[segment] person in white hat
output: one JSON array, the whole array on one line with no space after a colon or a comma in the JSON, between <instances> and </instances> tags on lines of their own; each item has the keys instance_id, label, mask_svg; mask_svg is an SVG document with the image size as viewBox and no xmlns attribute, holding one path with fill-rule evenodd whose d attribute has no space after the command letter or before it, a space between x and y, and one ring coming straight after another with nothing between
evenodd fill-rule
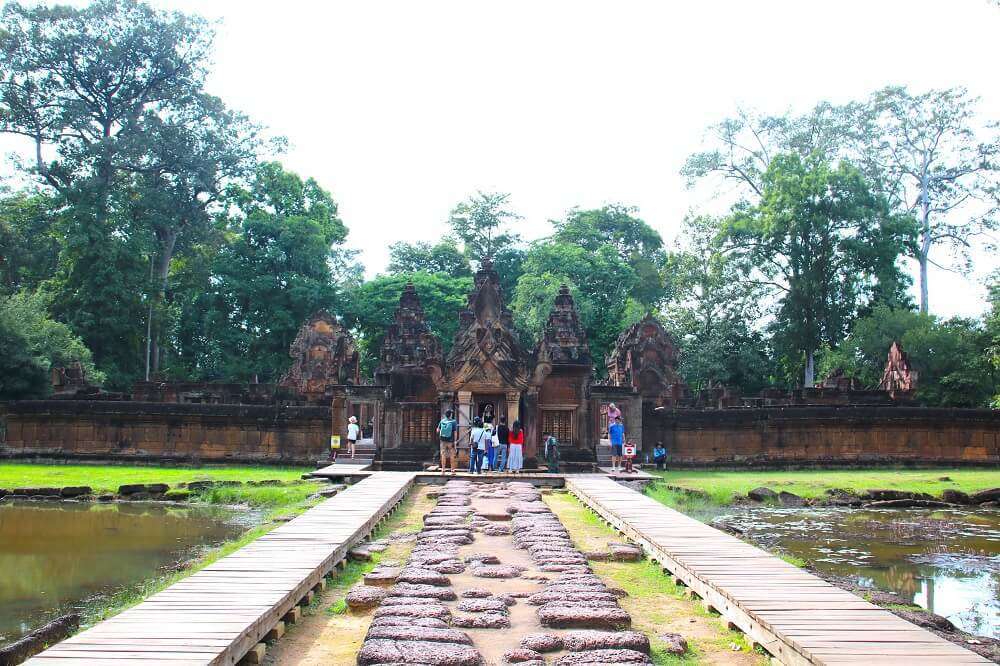
<instances>
[{"instance_id":1,"label":"person in white hat","mask_svg":"<svg viewBox=\"0 0 1000 666\"><path fill-rule=\"evenodd\" d=\"M360 429L357 423L357 418L354 416L349 417L349 422L347 430L347 438L350 455L352 459L355 457L355 446L360 434Z\"/></svg>"}]
</instances>

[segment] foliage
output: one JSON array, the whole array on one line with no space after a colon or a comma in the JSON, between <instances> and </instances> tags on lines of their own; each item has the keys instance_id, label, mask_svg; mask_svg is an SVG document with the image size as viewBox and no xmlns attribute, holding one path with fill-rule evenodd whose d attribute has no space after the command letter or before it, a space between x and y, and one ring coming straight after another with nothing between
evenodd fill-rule
<instances>
[{"instance_id":1,"label":"foliage","mask_svg":"<svg viewBox=\"0 0 1000 666\"><path fill-rule=\"evenodd\" d=\"M478 261L485 258L493 258L501 249L515 245L519 239L518 235L509 231L509 226L521 218L509 208L509 193L480 192L460 203L452 210L449 220L449 224L455 234L464 243L464 253L469 260Z\"/></svg>"},{"instance_id":2,"label":"foliage","mask_svg":"<svg viewBox=\"0 0 1000 666\"><path fill-rule=\"evenodd\" d=\"M19 192L0 198L0 294L11 294L21 290L34 290L56 271L60 245L55 229L55 219L59 212L58 202L54 198L41 194Z\"/></svg>"},{"instance_id":3,"label":"foliage","mask_svg":"<svg viewBox=\"0 0 1000 666\"><path fill-rule=\"evenodd\" d=\"M450 238L445 238L432 245L428 242L409 243L405 242L397 242L390 245L390 259L387 270L392 274L421 272L426 273L443 273L452 277L471 277L472 274L468 260L460 250L455 240Z\"/></svg>"},{"instance_id":4,"label":"foliage","mask_svg":"<svg viewBox=\"0 0 1000 666\"><path fill-rule=\"evenodd\" d=\"M592 353L598 361L606 353L621 330L642 316L644 307L630 293L639 286L639 279L630 265L624 261L613 247L605 245L593 252L579 245L548 239L533 243L527 253L523 265L524 273L518 282L512 303L516 323L525 339L534 342L540 339L544 323L559 283L574 285L572 293L586 331Z\"/></svg>"},{"instance_id":5,"label":"foliage","mask_svg":"<svg viewBox=\"0 0 1000 666\"><path fill-rule=\"evenodd\" d=\"M933 406L983 407L988 405L992 397L1000 388L1000 371L990 364L987 349L989 345L988 334L978 322L957 318L942 321L930 315L916 313L910 310L878 306L871 314L856 321L850 334L837 350L824 352L820 364L821 371L825 373L842 367L848 375L857 377L865 386L875 387L880 380L889 347L894 340L899 341L918 375L916 398L922 403Z\"/></svg>"},{"instance_id":6,"label":"foliage","mask_svg":"<svg viewBox=\"0 0 1000 666\"><path fill-rule=\"evenodd\" d=\"M985 316L984 323L986 333L987 351L987 357L995 373L1000 373L1000 269L991 276L991 281L989 286L990 310ZM1000 389L993 397L992 408L1000 409Z\"/></svg>"},{"instance_id":7,"label":"foliage","mask_svg":"<svg viewBox=\"0 0 1000 666\"><path fill-rule=\"evenodd\" d=\"M348 294L343 306L345 322L359 333L358 340L368 356L366 369L370 375L379 356L386 328L391 323L402 292L407 283L412 282L420 299L429 328L441 341L446 353L450 347L458 326L458 312L466 306L467 295L473 288L472 279L467 277L452 277L439 273L427 273L418 272L390 275L381 275L361 285Z\"/></svg>"},{"instance_id":8,"label":"foliage","mask_svg":"<svg viewBox=\"0 0 1000 666\"><path fill-rule=\"evenodd\" d=\"M68 325L53 320L48 313L44 297L38 293L21 292L5 299L0 299L0 315L16 330L23 336L29 352L37 364L47 372L51 367L67 367L76 362L81 363L88 379L93 383L100 384L104 379L103 374L94 367L91 352Z\"/></svg>"},{"instance_id":9,"label":"foliage","mask_svg":"<svg viewBox=\"0 0 1000 666\"><path fill-rule=\"evenodd\" d=\"M331 274L332 248L346 239L347 230L337 213L337 207L331 196L312 179L305 179L273 162L260 164L252 183L246 186L232 186L226 194L225 205L230 214L222 221L225 240L213 262L209 284L215 296L215 318L205 331L212 340L206 353L219 355L216 370L221 376L246 380L259 373L259 378L274 380L288 367L288 349L303 321L319 308L335 311L339 296ZM197 316L197 300L192 315Z\"/></svg>"},{"instance_id":10,"label":"foliage","mask_svg":"<svg viewBox=\"0 0 1000 666\"><path fill-rule=\"evenodd\" d=\"M7 400L43 397L47 390L48 382L46 371L31 353L27 339L4 313L0 311L0 400Z\"/></svg>"},{"instance_id":11,"label":"foliage","mask_svg":"<svg viewBox=\"0 0 1000 666\"><path fill-rule=\"evenodd\" d=\"M714 383L737 389L744 395L755 394L770 383L771 363L766 353L767 343L758 327L766 311L762 303L765 293L761 286L743 280L737 263L730 254L723 251L720 234L724 231L723 220L702 216L685 218L681 249L670 258L669 266L675 299L665 310L668 326L674 333L681 349L680 373L691 387L697 390Z\"/></svg>"},{"instance_id":12,"label":"foliage","mask_svg":"<svg viewBox=\"0 0 1000 666\"><path fill-rule=\"evenodd\" d=\"M783 355L792 375L805 366L804 383L811 386L814 354L823 344L836 348L862 308L881 298L893 302L904 281L896 262L911 237L910 221L890 215L884 200L874 195L860 172L845 162L834 167L815 157L804 160L794 153L776 156L764 176L761 202L756 206L739 206L725 225L726 247L742 265L748 281L769 287L778 293L778 309L774 326L776 344Z\"/></svg>"}]
</instances>

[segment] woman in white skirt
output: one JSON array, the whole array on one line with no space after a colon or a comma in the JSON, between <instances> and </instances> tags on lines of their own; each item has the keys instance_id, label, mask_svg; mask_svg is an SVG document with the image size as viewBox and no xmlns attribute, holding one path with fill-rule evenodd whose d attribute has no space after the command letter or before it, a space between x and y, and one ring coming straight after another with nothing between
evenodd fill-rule
<instances>
[{"instance_id":1,"label":"woman in white skirt","mask_svg":"<svg viewBox=\"0 0 1000 666\"><path fill-rule=\"evenodd\" d=\"M512 425L509 435L508 444L508 470L513 473L519 473L523 466L523 455L524 433L520 421L515 420Z\"/></svg>"}]
</instances>

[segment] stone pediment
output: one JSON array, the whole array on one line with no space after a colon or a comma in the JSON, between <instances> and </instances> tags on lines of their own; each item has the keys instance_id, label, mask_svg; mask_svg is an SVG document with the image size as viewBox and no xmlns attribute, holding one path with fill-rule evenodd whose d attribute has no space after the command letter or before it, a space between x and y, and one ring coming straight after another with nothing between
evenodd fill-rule
<instances>
[{"instance_id":1,"label":"stone pediment","mask_svg":"<svg viewBox=\"0 0 1000 666\"><path fill-rule=\"evenodd\" d=\"M352 338L343 326L326 311L316 313L302 326L290 347L289 354L292 359L292 366L279 382L279 386L311 401L321 399L329 385L360 383L359 370L359 355Z\"/></svg>"},{"instance_id":2,"label":"stone pediment","mask_svg":"<svg viewBox=\"0 0 1000 666\"><path fill-rule=\"evenodd\" d=\"M376 382L380 384L390 384L390 374L405 372L425 372L436 378L440 378L443 361L440 341L431 331L425 320L425 316L419 297L413 284L408 282L401 294L399 304L395 312L393 322L388 328L380 352L380 362L375 374Z\"/></svg>"}]
</instances>

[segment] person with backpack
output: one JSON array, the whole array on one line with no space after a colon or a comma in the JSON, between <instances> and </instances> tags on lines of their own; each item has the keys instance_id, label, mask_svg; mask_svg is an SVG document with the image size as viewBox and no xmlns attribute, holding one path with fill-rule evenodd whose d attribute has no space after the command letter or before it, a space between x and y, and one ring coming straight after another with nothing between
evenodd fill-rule
<instances>
[{"instance_id":1,"label":"person with backpack","mask_svg":"<svg viewBox=\"0 0 1000 666\"><path fill-rule=\"evenodd\" d=\"M456 470L456 459L457 455L455 439L457 427L457 422L453 419L453 410L447 410L444 417L439 423L436 430L439 438L441 471L442 475L450 471L453 475Z\"/></svg>"},{"instance_id":2,"label":"person with backpack","mask_svg":"<svg viewBox=\"0 0 1000 666\"><path fill-rule=\"evenodd\" d=\"M355 458L355 453L357 441L360 437L360 428L357 423L357 417L353 416L349 416L349 424L347 430L347 440L351 459Z\"/></svg>"},{"instance_id":3,"label":"person with backpack","mask_svg":"<svg viewBox=\"0 0 1000 666\"><path fill-rule=\"evenodd\" d=\"M481 417L475 417L472 428L470 431L470 473L481 474L483 458L486 450L486 446L487 430L483 428L483 423Z\"/></svg>"}]
</instances>

